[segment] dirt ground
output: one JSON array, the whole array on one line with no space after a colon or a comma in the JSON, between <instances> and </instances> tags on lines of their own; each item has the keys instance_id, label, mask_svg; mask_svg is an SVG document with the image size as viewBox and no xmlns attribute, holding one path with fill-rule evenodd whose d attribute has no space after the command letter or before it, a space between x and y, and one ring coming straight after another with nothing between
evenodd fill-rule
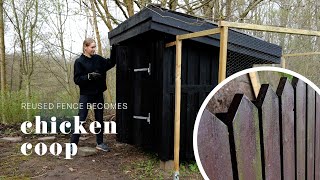
<instances>
[{"instance_id":1,"label":"dirt ground","mask_svg":"<svg viewBox=\"0 0 320 180\"><path fill-rule=\"evenodd\" d=\"M39 141L39 136L31 135L24 135L22 142L14 143L0 142L0 179L50 179L54 180L58 179L62 180L83 179L165 179L172 179L173 171L165 171L160 168L159 160L155 154L134 146L117 142L115 135L106 135L105 140L111 148L111 152L98 152L91 156L81 157L83 156L76 156L71 160L65 160L63 154L58 157L52 155L49 151L43 156L39 156L33 152L31 156L24 156L20 151L21 145L26 142L30 142L34 147ZM193 162L182 162L180 169L180 179L201 179L202 178L194 160ZM7 136L14 136L21 135L13 130L0 124L0 138ZM87 140L79 142L79 146L95 147L95 135L89 135ZM57 142L61 144L69 142L69 136L58 135L54 141L44 143L49 147L53 142Z\"/></svg>"}]
</instances>

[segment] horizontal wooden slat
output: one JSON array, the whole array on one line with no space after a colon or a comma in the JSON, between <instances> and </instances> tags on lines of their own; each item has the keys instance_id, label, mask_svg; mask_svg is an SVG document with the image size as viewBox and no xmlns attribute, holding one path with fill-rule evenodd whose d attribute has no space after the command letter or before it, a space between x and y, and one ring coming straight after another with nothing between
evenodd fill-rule
<instances>
[{"instance_id":1,"label":"horizontal wooden slat","mask_svg":"<svg viewBox=\"0 0 320 180\"><path fill-rule=\"evenodd\" d=\"M165 46L166 48L171 47L176 45L176 41L172 41L174 42L167 43Z\"/></svg>"},{"instance_id":2,"label":"horizontal wooden slat","mask_svg":"<svg viewBox=\"0 0 320 180\"><path fill-rule=\"evenodd\" d=\"M316 55L320 55L320 52L308 52L304 53L299 53L287 54L283 54L282 57L288 57L303 56Z\"/></svg>"},{"instance_id":3,"label":"horizontal wooden slat","mask_svg":"<svg viewBox=\"0 0 320 180\"><path fill-rule=\"evenodd\" d=\"M260 31L273 32L279 33L294 34L302 35L315 36L320 36L320 31L305 30L289 28L280 27L272 26L261 25L242 23L230 22L224 21L220 21L219 24L220 27L225 26L232 28L243 29Z\"/></svg>"},{"instance_id":4,"label":"horizontal wooden slat","mask_svg":"<svg viewBox=\"0 0 320 180\"><path fill-rule=\"evenodd\" d=\"M192 33L185 34L179 35L177 35L177 39L180 40L188 39L193 38L205 36L210 35L221 33L219 32L221 31L220 28L215 28L213 29L205 30Z\"/></svg>"}]
</instances>

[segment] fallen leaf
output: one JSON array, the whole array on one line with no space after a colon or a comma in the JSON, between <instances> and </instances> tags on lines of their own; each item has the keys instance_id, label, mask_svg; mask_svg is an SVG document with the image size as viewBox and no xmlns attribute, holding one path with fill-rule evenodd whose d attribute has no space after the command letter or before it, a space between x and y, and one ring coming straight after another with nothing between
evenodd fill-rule
<instances>
[{"instance_id":1,"label":"fallen leaf","mask_svg":"<svg viewBox=\"0 0 320 180\"><path fill-rule=\"evenodd\" d=\"M69 169L71 172L76 171L76 170L70 167Z\"/></svg>"}]
</instances>

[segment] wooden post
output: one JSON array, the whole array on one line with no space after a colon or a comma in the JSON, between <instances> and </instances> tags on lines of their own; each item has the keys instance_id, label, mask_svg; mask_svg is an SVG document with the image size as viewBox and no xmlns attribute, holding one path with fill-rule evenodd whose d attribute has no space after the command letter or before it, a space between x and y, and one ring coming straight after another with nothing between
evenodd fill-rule
<instances>
[{"instance_id":1,"label":"wooden post","mask_svg":"<svg viewBox=\"0 0 320 180\"><path fill-rule=\"evenodd\" d=\"M220 46L219 63L219 74L218 81L219 83L223 81L226 77L226 72L227 56L227 52L228 34L228 27L224 26L223 26L219 28L221 28L220 37Z\"/></svg>"},{"instance_id":2,"label":"wooden post","mask_svg":"<svg viewBox=\"0 0 320 180\"><path fill-rule=\"evenodd\" d=\"M260 90L261 85L260 82L259 77L257 72L252 72L250 73L249 74L249 75L252 87L254 91L255 97L256 98L257 98Z\"/></svg>"},{"instance_id":3,"label":"wooden post","mask_svg":"<svg viewBox=\"0 0 320 180\"><path fill-rule=\"evenodd\" d=\"M181 69L182 49L182 41L178 39L178 35L176 41L176 65L175 84L175 110L174 129L174 168L175 172L174 179L179 179L179 161L180 141L180 114L181 94Z\"/></svg>"},{"instance_id":4,"label":"wooden post","mask_svg":"<svg viewBox=\"0 0 320 180\"><path fill-rule=\"evenodd\" d=\"M286 68L286 61L284 56L282 56L281 59L281 66L282 68Z\"/></svg>"}]
</instances>

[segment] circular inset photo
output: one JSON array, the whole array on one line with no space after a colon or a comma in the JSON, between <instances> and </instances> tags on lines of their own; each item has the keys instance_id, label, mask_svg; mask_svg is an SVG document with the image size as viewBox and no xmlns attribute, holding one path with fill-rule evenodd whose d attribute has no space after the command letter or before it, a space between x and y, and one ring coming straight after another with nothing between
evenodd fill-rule
<instances>
[{"instance_id":1,"label":"circular inset photo","mask_svg":"<svg viewBox=\"0 0 320 180\"><path fill-rule=\"evenodd\" d=\"M194 129L193 141L196 160L201 173L205 179L223 180L227 179L291 179L313 177L319 177L320 166L320 91L318 87L306 78L292 71L275 67L258 67L239 72L229 77L217 86L208 96L203 103L198 113Z\"/></svg>"}]
</instances>

